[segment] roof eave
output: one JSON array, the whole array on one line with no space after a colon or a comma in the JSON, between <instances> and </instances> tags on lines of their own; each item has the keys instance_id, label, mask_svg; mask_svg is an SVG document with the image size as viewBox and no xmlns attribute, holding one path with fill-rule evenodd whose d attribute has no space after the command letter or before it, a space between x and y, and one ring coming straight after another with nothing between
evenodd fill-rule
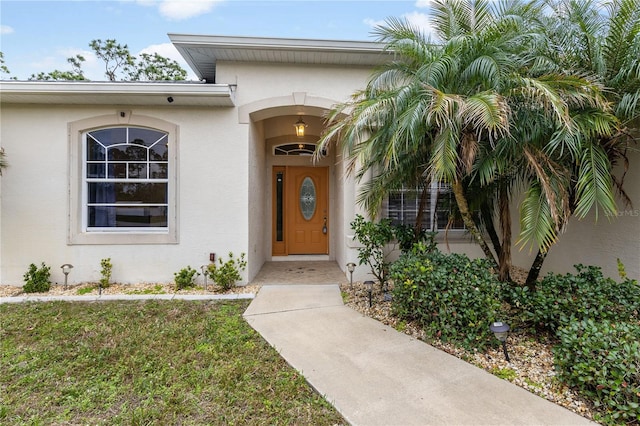
<instances>
[{"instance_id":1,"label":"roof eave","mask_svg":"<svg viewBox=\"0 0 640 426\"><path fill-rule=\"evenodd\" d=\"M9 80L0 82L0 102L4 104L13 103L52 104L112 105L179 106L189 106L230 107L234 106L234 94L231 86L227 84L209 84L188 82L100 82L78 81L17 81Z\"/></svg>"}]
</instances>

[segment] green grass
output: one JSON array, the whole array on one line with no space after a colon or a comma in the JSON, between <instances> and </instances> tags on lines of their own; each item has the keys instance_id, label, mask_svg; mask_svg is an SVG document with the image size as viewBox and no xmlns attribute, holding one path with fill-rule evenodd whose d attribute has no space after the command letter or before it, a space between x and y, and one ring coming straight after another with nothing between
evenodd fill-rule
<instances>
[{"instance_id":1,"label":"green grass","mask_svg":"<svg viewBox=\"0 0 640 426\"><path fill-rule=\"evenodd\" d=\"M205 424L345 424L344 419L244 321L241 315L249 301L202 302L184 301L114 301L91 303L56 302L0 305L0 424L20 425L61 424L122 424L131 425L164 424L198 425Z\"/></svg>"}]
</instances>

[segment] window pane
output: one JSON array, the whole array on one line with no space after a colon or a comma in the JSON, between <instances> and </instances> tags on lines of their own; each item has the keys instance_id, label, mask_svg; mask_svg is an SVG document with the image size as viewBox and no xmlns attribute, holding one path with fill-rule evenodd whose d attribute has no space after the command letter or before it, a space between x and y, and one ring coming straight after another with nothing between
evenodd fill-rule
<instances>
[{"instance_id":1,"label":"window pane","mask_svg":"<svg viewBox=\"0 0 640 426\"><path fill-rule=\"evenodd\" d=\"M97 142L88 136L87 141L87 161L103 161L105 158L105 149Z\"/></svg>"},{"instance_id":2,"label":"window pane","mask_svg":"<svg viewBox=\"0 0 640 426\"><path fill-rule=\"evenodd\" d=\"M162 140L149 149L149 160L154 161L168 161L168 154L167 139L165 136Z\"/></svg>"},{"instance_id":3,"label":"window pane","mask_svg":"<svg viewBox=\"0 0 640 426\"><path fill-rule=\"evenodd\" d=\"M133 179L135 178L140 179L147 179L147 163L128 163L128 172L129 170L128 178Z\"/></svg>"},{"instance_id":4,"label":"window pane","mask_svg":"<svg viewBox=\"0 0 640 426\"><path fill-rule=\"evenodd\" d=\"M100 142L105 146L109 146L115 144L122 143L126 142L126 128L108 128L110 129L105 129L93 131L88 133L93 137Z\"/></svg>"},{"instance_id":5,"label":"window pane","mask_svg":"<svg viewBox=\"0 0 640 426\"><path fill-rule=\"evenodd\" d=\"M111 163L109 164L108 165L108 178L112 178L125 179L126 177L126 163Z\"/></svg>"},{"instance_id":6,"label":"window pane","mask_svg":"<svg viewBox=\"0 0 640 426\"><path fill-rule=\"evenodd\" d=\"M108 151L108 160L113 161L127 161L138 160L147 161L147 150L146 148L133 145L117 145L119 146L110 147Z\"/></svg>"},{"instance_id":7,"label":"window pane","mask_svg":"<svg viewBox=\"0 0 640 426\"><path fill-rule=\"evenodd\" d=\"M88 185L88 203L93 204L126 203L155 204L167 204L167 183L140 183L118 182L90 182Z\"/></svg>"},{"instance_id":8,"label":"window pane","mask_svg":"<svg viewBox=\"0 0 640 426\"><path fill-rule=\"evenodd\" d=\"M149 178L154 179L166 179L168 176L168 164L164 163L150 163L149 165L150 173Z\"/></svg>"},{"instance_id":9,"label":"window pane","mask_svg":"<svg viewBox=\"0 0 640 426\"><path fill-rule=\"evenodd\" d=\"M125 207L117 206L88 206L88 227L164 227L168 226L168 208L165 206Z\"/></svg>"},{"instance_id":10,"label":"window pane","mask_svg":"<svg viewBox=\"0 0 640 426\"><path fill-rule=\"evenodd\" d=\"M151 146L164 136L164 133L149 129L139 128L129 128L129 138L128 142L134 144L141 145L147 147Z\"/></svg>"},{"instance_id":11,"label":"window pane","mask_svg":"<svg viewBox=\"0 0 640 426\"><path fill-rule=\"evenodd\" d=\"M87 164L87 177L90 178L104 178L105 176L105 164L103 163L91 163Z\"/></svg>"},{"instance_id":12,"label":"window pane","mask_svg":"<svg viewBox=\"0 0 640 426\"><path fill-rule=\"evenodd\" d=\"M284 201L283 194L283 189L284 181L283 183L284 172L278 172L276 182L276 241L281 242L283 241L283 219L284 221L283 211L284 207L283 206Z\"/></svg>"}]
</instances>

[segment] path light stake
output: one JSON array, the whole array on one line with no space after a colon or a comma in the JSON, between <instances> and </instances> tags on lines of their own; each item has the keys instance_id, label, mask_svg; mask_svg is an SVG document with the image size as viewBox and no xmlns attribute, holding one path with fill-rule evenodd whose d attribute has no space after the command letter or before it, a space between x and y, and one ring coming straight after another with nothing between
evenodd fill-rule
<instances>
[{"instance_id":1,"label":"path light stake","mask_svg":"<svg viewBox=\"0 0 640 426\"><path fill-rule=\"evenodd\" d=\"M369 281L365 281L364 283L367 287L368 294L369 306L371 309L372 305L372 295L374 283L373 281L367 280Z\"/></svg>"},{"instance_id":2,"label":"path light stake","mask_svg":"<svg viewBox=\"0 0 640 426\"><path fill-rule=\"evenodd\" d=\"M73 267L73 265L69 264L63 264L61 267L62 271L65 276L64 287L65 291L67 289L68 275Z\"/></svg>"},{"instance_id":3,"label":"path light stake","mask_svg":"<svg viewBox=\"0 0 640 426\"><path fill-rule=\"evenodd\" d=\"M348 272L350 273L350 285L352 288L353 280L353 273L355 269L356 264L352 262L348 262L350 263L347 263Z\"/></svg>"},{"instance_id":4,"label":"path light stake","mask_svg":"<svg viewBox=\"0 0 640 426\"><path fill-rule=\"evenodd\" d=\"M509 325L502 322L493 322L490 326L490 330L494 333L495 337L502 343L503 349L505 356L507 362L511 362L507 351L506 342L507 336L510 329Z\"/></svg>"},{"instance_id":5,"label":"path light stake","mask_svg":"<svg viewBox=\"0 0 640 426\"><path fill-rule=\"evenodd\" d=\"M207 265L202 265L201 268L204 280L204 288L206 292L207 290L207 275L208 277Z\"/></svg>"}]
</instances>

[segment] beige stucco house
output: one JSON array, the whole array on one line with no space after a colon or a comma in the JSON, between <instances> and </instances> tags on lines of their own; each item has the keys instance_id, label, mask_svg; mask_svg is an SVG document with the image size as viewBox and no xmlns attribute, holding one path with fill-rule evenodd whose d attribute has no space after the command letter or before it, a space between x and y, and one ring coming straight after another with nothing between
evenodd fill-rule
<instances>
[{"instance_id":1,"label":"beige stucco house","mask_svg":"<svg viewBox=\"0 0 640 426\"><path fill-rule=\"evenodd\" d=\"M52 281L64 280L59 265L69 263L75 266L69 282L98 281L101 258L112 259L115 282L172 282L174 273L188 265L197 268L209 262L210 254L246 253L248 262L243 281L250 282L267 260L334 260L341 268L358 257L349 224L360 210L355 201L359 187L346 173L339 154L328 150L320 161L313 162L310 155L322 131L324 113L365 85L372 68L389 58L379 43L367 42L204 36L169 34L171 40L202 82L57 82L3 81L0 86L1 118L0 144L5 150L10 165L0 179L0 283L22 285L22 276L31 263L52 265ZM601 265L608 274L616 274L616 258L623 260L631 277L640 278L640 209L625 209L610 225L604 221L595 228L591 218L572 225L547 260L546 269L568 271L577 262ZM448 249L475 255L482 254L461 232L450 234ZM411 198L390 198L383 214L398 218L411 209ZM640 204L640 176L634 167L627 176L627 189L633 200ZM530 258L528 252L516 253L516 262L527 268ZM304 136L296 135L295 123L304 122ZM354 278L367 276L365 266L358 268ZM632 154L632 162L640 164L637 152Z\"/></svg>"}]
</instances>

